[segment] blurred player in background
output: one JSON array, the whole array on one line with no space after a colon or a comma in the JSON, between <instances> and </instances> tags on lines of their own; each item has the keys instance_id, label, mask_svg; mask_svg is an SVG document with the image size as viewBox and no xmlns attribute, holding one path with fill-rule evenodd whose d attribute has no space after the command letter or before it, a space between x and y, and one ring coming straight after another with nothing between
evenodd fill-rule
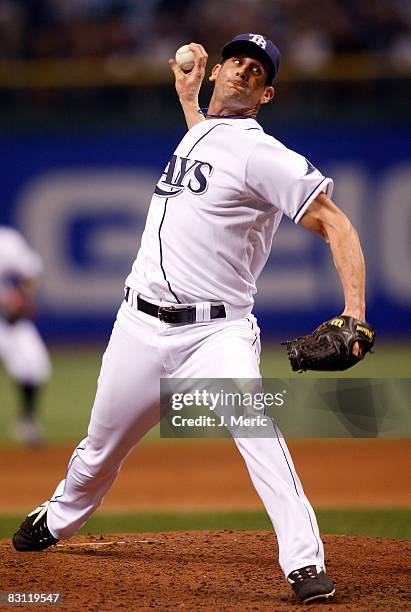
<instances>
[{"instance_id":1,"label":"blurred player in background","mask_svg":"<svg viewBox=\"0 0 411 612\"><path fill-rule=\"evenodd\" d=\"M21 406L20 414L12 433L18 441L28 445L38 445L44 441L43 432L38 420L38 403L39 389L49 378L51 367L48 352L32 320L35 310L33 297L37 280L44 268L40 256L34 252L20 233L10 227L0 226L0 358L9 374L19 388Z\"/></svg>"}]
</instances>

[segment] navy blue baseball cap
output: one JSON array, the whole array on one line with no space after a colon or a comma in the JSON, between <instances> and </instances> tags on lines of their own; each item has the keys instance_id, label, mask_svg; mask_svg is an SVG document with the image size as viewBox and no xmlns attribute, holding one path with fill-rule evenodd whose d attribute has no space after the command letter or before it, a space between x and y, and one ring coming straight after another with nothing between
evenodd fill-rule
<instances>
[{"instance_id":1,"label":"navy blue baseball cap","mask_svg":"<svg viewBox=\"0 0 411 612\"><path fill-rule=\"evenodd\" d=\"M261 61L268 67L269 73L267 81L272 83L274 81L279 69L280 59L280 51L272 41L259 34L248 33L238 35L225 45L222 50L222 55L223 61L238 54L245 54Z\"/></svg>"}]
</instances>

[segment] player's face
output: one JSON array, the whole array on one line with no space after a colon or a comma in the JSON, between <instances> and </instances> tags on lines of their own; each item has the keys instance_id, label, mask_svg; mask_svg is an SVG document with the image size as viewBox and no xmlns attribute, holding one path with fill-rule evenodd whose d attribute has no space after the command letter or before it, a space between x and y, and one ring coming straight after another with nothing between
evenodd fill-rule
<instances>
[{"instance_id":1,"label":"player's face","mask_svg":"<svg viewBox=\"0 0 411 612\"><path fill-rule=\"evenodd\" d=\"M210 81L215 82L214 96L219 102L223 103L225 108L230 108L236 110L243 108L254 108L271 100L274 94L274 87L266 85L268 71L264 64L258 60L244 55L239 55L226 59L223 64L217 64L213 69Z\"/></svg>"}]
</instances>

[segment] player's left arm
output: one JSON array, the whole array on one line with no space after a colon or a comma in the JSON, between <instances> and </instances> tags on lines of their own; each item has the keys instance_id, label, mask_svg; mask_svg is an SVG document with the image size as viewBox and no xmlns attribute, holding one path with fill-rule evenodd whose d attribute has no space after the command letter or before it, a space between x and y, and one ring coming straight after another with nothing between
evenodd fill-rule
<instances>
[{"instance_id":1,"label":"player's left arm","mask_svg":"<svg viewBox=\"0 0 411 612\"><path fill-rule=\"evenodd\" d=\"M365 321L365 261L357 232L347 217L325 193L321 193L311 204L301 219L300 224L323 237L329 245L333 256L334 263L340 278L344 294L345 306L342 314Z\"/></svg>"}]
</instances>

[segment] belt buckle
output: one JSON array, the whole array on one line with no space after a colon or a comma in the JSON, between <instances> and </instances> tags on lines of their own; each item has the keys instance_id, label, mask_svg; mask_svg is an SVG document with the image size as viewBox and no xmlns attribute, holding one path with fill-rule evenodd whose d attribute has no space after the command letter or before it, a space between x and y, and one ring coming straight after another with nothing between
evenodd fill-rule
<instances>
[{"instance_id":1,"label":"belt buckle","mask_svg":"<svg viewBox=\"0 0 411 612\"><path fill-rule=\"evenodd\" d=\"M159 306L158 317L160 321L170 324L185 324L194 323L196 320L196 312L195 307L193 307Z\"/></svg>"},{"instance_id":2,"label":"belt buckle","mask_svg":"<svg viewBox=\"0 0 411 612\"><path fill-rule=\"evenodd\" d=\"M172 306L159 306L158 309L158 319L162 322L166 322L164 317L166 312L172 312L178 310L176 307Z\"/></svg>"}]
</instances>

